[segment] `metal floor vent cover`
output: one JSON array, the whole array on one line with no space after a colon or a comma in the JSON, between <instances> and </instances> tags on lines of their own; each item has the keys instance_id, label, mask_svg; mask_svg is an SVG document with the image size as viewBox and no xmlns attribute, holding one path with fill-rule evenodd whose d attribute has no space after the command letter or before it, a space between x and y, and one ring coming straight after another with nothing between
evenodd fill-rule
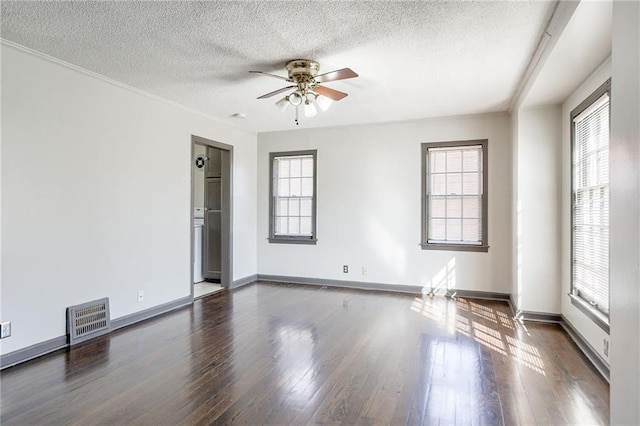
<instances>
[{"instance_id":1,"label":"metal floor vent cover","mask_svg":"<svg viewBox=\"0 0 640 426\"><path fill-rule=\"evenodd\" d=\"M111 330L111 325L109 309L109 298L101 299L73 306L67 308L67 329L69 337L69 344L73 345L107 333Z\"/></svg>"}]
</instances>

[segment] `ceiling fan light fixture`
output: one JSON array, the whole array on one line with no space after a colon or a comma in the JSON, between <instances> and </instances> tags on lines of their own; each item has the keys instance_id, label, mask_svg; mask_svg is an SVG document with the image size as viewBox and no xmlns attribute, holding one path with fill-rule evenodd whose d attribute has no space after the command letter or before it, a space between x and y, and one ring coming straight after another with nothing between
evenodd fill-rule
<instances>
[{"instance_id":1,"label":"ceiling fan light fixture","mask_svg":"<svg viewBox=\"0 0 640 426\"><path fill-rule=\"evenodd\" d=\"M290 96L286 96L276 102L275 105L278 110L283 113L287 110L290 104L289 97Z\"/></svg>"},{"instance_id":2,"label":"ceiling fan light fixture","mask_svg":"<svg viewBox=\"0 0 640 426\"><path fill-rule=\"evenodd\" d=\"M348 94L322 85L330 82L358 77L357 73L348 68L341 69L319 74L319 62L307 59L297 59L287 62L286 67L288 77L261 71L249 71L286 81L293 84L262 95L258 99L269 98L293 90L283 98L275 102L275 107L283 113L290 109L291 104L295 109L295 124L299 124L298 117L299 111L298 107L302 107L305 117L315 117L319 112L318 108L322 111L327 111L333 102L345 98Z\"/></svg>"},{"instance_id":3,"label":"ceiling fan light fixture","mask_svg":"<svg viewBox=\"0 0 640 426\"><path fill-rule=\"evenodd\" d=\"M313 117L317 115L317 110L312 102L308 99L305 102L304 111L305 117L309 118Z\"/></svg>"},{"instance_id":4,"label":"ceiling fan light fixture","mask_svg":"<svg viewBox=\"0 0 640 426\"><path fill-rule=\"evenodd\" d=\"M302 104L303 103L303 99L300 93L296 92L294 92L287 97L289 102L293 105L296 106L298 106Z\"/></svg>"},{"instance_id":5,"label":"ceiling fan light fixture","mask_svg":"<svg viewBox=\"0 0 640 426\"><path fill-rule=\"evenodd\" d=\"M316 95L316 103L320 108L322 111L326 111L329 109L333 102L331 99L325 96L321 95Z\"/></svg>"}]
</instances>

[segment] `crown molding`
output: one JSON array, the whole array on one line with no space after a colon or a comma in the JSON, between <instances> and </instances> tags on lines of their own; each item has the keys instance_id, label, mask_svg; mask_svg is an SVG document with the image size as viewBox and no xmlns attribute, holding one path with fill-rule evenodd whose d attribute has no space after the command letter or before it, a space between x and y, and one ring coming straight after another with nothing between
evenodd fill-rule
<instances>
[{"instance_id":1,"label":"crown molding","mask_svg":"<svg viewBox=\"0 0 640 426\"><path fill-rule=\"evenodd\" d=\"M30 48L8 40L0 38L0 44L9 47L38 58L93 78L117 87L142 96L171 106L182 110L217 122L224 125L245 131L248 131L241 128L222 121L212 116L197 110L188 107L176 102L137 88L105 76L46 54Z\"/></svg>"}]
</instances>

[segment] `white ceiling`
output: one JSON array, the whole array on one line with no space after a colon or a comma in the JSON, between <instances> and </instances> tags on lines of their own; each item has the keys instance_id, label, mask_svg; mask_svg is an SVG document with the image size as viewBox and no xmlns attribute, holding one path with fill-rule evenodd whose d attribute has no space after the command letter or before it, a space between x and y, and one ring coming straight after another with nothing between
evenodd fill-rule
<instances>
[{"instance_id":1,"label":"white ceiling","mask_svg":"<svg viewBox=\"0 0 640 426\"><path fill-rule=\"evenodd\" d=\"M11 41L217 118L222 121L255 132L294 129L293 111L282 114L273 106L278 97L262 100L256 97L287 85L284 81L248 73L249 70L261 70L285 75L284 64L289 59L307 58L319 61L323 72L349 67L360 74L359 78L325 84L350 95L326 112L309 119L302 118L300 127L318 127L502 111L506 110L555 7L556 1L402 2L295 2L267 1L198 2L176 1L148 2L22 2L2 1L1 38ZM233 113L246 113L246 119L232 118Z\"/></svg>"}]
</instances>

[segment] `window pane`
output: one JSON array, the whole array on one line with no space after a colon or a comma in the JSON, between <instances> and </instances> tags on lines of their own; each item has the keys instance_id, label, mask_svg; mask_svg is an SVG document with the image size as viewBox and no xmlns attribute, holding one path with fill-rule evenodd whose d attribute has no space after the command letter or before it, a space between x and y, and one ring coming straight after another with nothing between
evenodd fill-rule
<instances>
[{"instance_id":1,"label":"window pane","mask_svg":"<svg viewBox=\"0 0 640 426\"><path fill-rule=\"evenodd\" d=\"M463 171L467 172L480 171L481 152L481 148L477 148L475 149L470 149L464 150L463 155Z\"/></svg>"},{"instance_id":2,"label":"window pane","mask_svg":"<svg viewBox=\"0 0 640 426\"><path fill-rule=\"evenodd\" d=\"M451 196L447 198L446 214L447 218L458 218L462 217L462 197L451 197Z\"/></svg>"},{"instance_id":3,"label":"window pane","mask_svg":"<svg viewBox=\"0 0 640 426\"><path fill-rule=\"evenodd\" d=\"M301 196L313 196L313 178L302 178Z\"/></svg>"},{"instance_id":4,"label":"window pane","mask_svg":"<svg viewBox=\"0 0 640 426\"><path fill-rule=\"evenodd\" d=\"M446 175L447 191L447 195L458 195L462 194L462 174L458 173L449 173Z\"/></svg>"},{"instance_id":5,"label":"window pane","mask_svg":"<svg viewBox=\"0 0 640 426\"><path fill-rule=\"evenodd\" d=\"M301 195L301 179L299 178L294 178L290 179L290 196L296 196L296 197Z\"/></svg>"},{"instance_id":6,"label":"window pane","mask_svg":"<svg viewBox=\"0 0 640 426\"><path fill-rule=\"evenodd\" d=\"M290 217L289 220L289 231L288 229L289 234L298 234L300 231L300 222L299 217Z\"/></svg>"},{"instance_id":7,"label":"window pane","mask_svg":"<svg viewBox=\"0 0 640 426\"><path fill-rule=\"evenodd\" d=\"M290 216L299 216L300 203L299 199L291 198L293 199L289 199L289 203L288 214Z\"/></svg>"},{"instance_id":8,"label":"window pane","mask_svg":"<svg viewBox=\"0 0 640 426\"><path fill-rule=\"evenodd\" d=\"M290 179L286 178L282 179L283 178L279 179L278 180L278 185L276 193L277 196L287 197L290 195L290 191L289 187L290 183Z\"/></svg>"},{"instance_id":9,"label":"window pane","mask_svg":"<svg viewBox=\"0 0 640 426\"><path fill-rule=\"evenodd\" d=\"M447 170L446 168L447 173L456 172L462 172L462 150L452 150L447 152Z\"/></svg>"},{"instance_id":10,"label":"window pane","mask_svg":"<svg viewBox=\"0 0 640 426\"><path fill-rule=\"evenodd\" d=\"M481 194L480 185L481 181L479 173L463 173L463 193L468 195L469 194Z\"/></svg>"},{"instance_id":11,"label":"window pane","mask_svg":"<svg viewBox=\"0 0 640 426\"><path fill-rule=\"evenodd\" d=\"M429 222L429 234L428 239L433 240L445 240L446 223L446 219L431 219Z\"/></svg>"},{"instance_id":12,"label":"window pane","mask_svg":"<svg viewBox=\"0 0 640 426\"><path fill-rule=\"evenodd\" d=\"M462 221L459 219L447 219L446 228L446 236L447 240L452 241L462 241Z\"/></svg>"},{"instance_id":13,"label":"window pane","mask_svg":"<svg viewBox=\"0 0 640 426\"><path fill-rule=\"evenodd\" d=\"M278 165L278 177L289 177L289 160L285 159L277 159L275 160Z\"/></svg>"},{"instance_id":14,"label":"window pane","mask_svg":"<svg viewBox=\"0 0 640 426\"><path fill-rule=\"evenodd\" d=\"M603 184L609 184L609 155L608 149L606 149L598 152L598 159L597 163L598 171L598 183Z\"/></svg>"},{"instance_id":15,"label":"window pane","mask_svg":"<svg viewBox=\"0 0 640 426\"><path fill-rule=\"evenodd\" d=\"M431 185L429 193L432 195L446 195L446 174L435 174L431 176Z\"/></svg>"},{"instance_id":16,"label":"window pane","mask_svg":"<svg viewBox=\"0 0 640 426\"><path fill-rule=\"evenodd\" d=\"M430 216L436 218L442 218L446 217L446 212L445 210L446 202L444 197L430 197Z\"/></svg>"},{"instance_id":17,"label":"window pane","mask_svg":"<svg viewBox=\"0 0 640 426\"><path fill-rule=\"evenodd\" d=\"M429 151L430 165L430 173L440 173L445 172L446 164L446 151Z\"/></svg>"},{"instance_id":18,"label":"window pane","mask_svg":"<svg viewBox=\"0 0 640 426\"><path fill-rule=\"evenodd\" d=\"M311 217L303 217L301 218L300 219L300 234L305 235L312 235L312 226Z\"/></svg>"},{"instance_id":19,"label":"window pane","mask_svg":"<svg viewBox=\"0 0 640 426\"><path fill-rule=\"evenodd\" d=\"M312 199L302 199L300 202L300 215L303 216L309 216L309 218L312 214Z\"/></svg>"},{"instance_id":20,"label":"window pane","mask_svg":"<svg viewBox=\"0 0 640 426\"><path fill-rule=\"evenodd\" d=\"M463 240L467 242L480 242L481 238L480 234L481 224L480 220L468 219L463 219Z\"/></svg>"},{"instance_id":21,"label":"window pane","mask_svg":"<svg viewBox=\"0 0 640 426\"><path fill-rule=\"evenodd\" d=\"M294 158L288 161L290 161L290 176L293 177L299 177L301 176L302 168L301 159L299 158Z\"/></svg>"},{"instance_id":22,"label":"window pane","mask_svg":"<svg viewBox=\"0 0 640 426\"><path fill-rule=\"evenodd\" d=\"M302 176L305 177L313 177L313 158L304 158L302 161Z\"/></svg>"},{"instance_id":23,"label":"window pane","mask_svg":"<svg viewBox=\"0 0 640 426\"><path fill-rule=\"evenodd\" d=\"M284 198L278 198L276 202L276 215L279 216L283 216L287 215L288 211L288 199Z\"/></svg>"},{"instance_id":24,"label":"window pane","mask_svg":"<svg viewBox=\"0 0 640 426\"><path fill-rule=\"evenodd\" d=\"M586 172L586 186L592 186L598 184L598 178L597 171L598 173L597 160L597 155L593 154L588 156L585 166Z\"/></svg>"},{"instance_id":25,"label":"window pane","mask_svg":"<svg viewBox=\"0 0 640 426\"><path fill-rule=\"evenodd\" d=\"M481 218L481 196L463 196L462 215L465 218Z\"/></svg>"},{"instance_id":26,"label":"window pane","mask_svg":"<svg viewBox=\"0 0 640 426\"><path fill-rule=\"evenodd\" d=\"M275 224L275 233L278 234L286 234L287 232L287 227L288 221L287 217L276 217Z\"/></svg>"}]
</instances>

